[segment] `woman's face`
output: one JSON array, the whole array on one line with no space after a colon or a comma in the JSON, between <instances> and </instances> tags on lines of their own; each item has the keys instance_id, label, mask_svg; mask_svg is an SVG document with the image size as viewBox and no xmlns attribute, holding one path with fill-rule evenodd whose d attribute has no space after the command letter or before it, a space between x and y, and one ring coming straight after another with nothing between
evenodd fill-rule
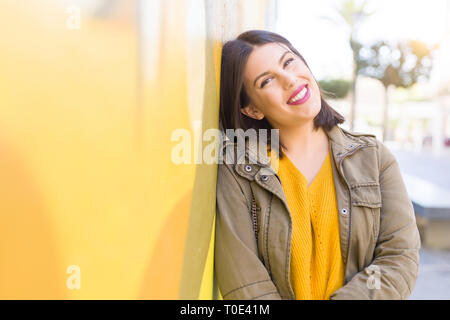
<instances>
[{"instance_id":1,"label":"woman's face","mask_svg":"<svg viewBox=\"0 0 450 320\"><path fill-rule=\"evenodd\" d=\"M309 69L302 60L284 45L279 43L270 43L255 48L250 55L244 71L244 85L251 102L248 106L241 108L241 112L251 117L259 120L265 117L274 128L297 126L303 122L312 121L321 109L321 100L319 88Z\"/></svg>"}]
</instances>

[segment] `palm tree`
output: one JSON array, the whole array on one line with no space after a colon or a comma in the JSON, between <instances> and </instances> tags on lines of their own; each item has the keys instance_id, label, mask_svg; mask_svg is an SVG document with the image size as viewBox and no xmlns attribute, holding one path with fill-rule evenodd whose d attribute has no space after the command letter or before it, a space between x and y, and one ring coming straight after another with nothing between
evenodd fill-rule
<instances>
[{"instance_id":1,"label":"palm tree","mask_svg":"<svg viewBox=\"0 0 450 320\"><path fill-rule=\"evenodd\" d=\"M388 114L389 98L388 91L389 87L399 87L408 88L421 81L425 81L430 78L433 65L433 53L438 47L438 45L429 46L422 42L417 40L406 40L399 42L377 41L371 45L364 47L366 54L358 56L358 63L361 67L358 73L378 80L382 83L385 90L385 98L383 112L383 142L386 139L388 130Z\"/></svg>"},{"instance_id":2,"label":"palm tree","mask_svg":"<svg viewBox=\"0 0 450 320\"><path fill-rule=\"evenodd\" d=\"M367 8L369 1L367 0L360 1L354 0L343 0L340 5L341 6L336 7L336 15L333 17L322 17L338 26L345 26L348 33L349 44L353 53L353 66L351 84L351 96L350 117L349 121L350 125L350 130L353 130L355 116L356 94L356 85L359 68L357 56L362 45L357 41L357 34L361 25L373 12L368 12Z\"/></svg>"}]
</instances>

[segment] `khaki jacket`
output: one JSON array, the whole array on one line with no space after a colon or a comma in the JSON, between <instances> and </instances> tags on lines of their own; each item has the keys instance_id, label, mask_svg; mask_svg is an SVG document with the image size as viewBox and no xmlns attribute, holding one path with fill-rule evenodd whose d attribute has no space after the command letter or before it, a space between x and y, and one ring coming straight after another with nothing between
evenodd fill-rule
<instances>
[{"instance_id":1,"label":"khaki jacket","mask_svg":"<svg viewBox=\"0 0 450 320\"><path fill-rule=\"evenodd\" d=\"M420 240L412 204L408 195L396 160L388 148L373 135L349 132L336 125L327 133L330 143L337 204L339 215L340 246L345 267L345 285L331 295L331 299L407 299L414 287L418 271ZM255 165L256 150L248 144L240 157L245 157L245 164L239 156L234 157L237 161L231 164L219 164L217 182L217 209L215 243L215 274L223 299L296 299L290 283L290 271L292 218L279 178L263 154ZM252 193L257 204L258 240L256 240L250 212ZM231 142L224 143L224 152L234 151L236 144Z\"/></svg>"}]
</instances>

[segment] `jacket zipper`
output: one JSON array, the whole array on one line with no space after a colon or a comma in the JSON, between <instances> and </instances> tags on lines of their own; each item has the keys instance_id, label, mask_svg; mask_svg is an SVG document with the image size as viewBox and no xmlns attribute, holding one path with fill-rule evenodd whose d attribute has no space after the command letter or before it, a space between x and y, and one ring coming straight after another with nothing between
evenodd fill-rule
<instances>
[{"instance_id":1,"label":"jacket zipper","mask_svg":"<svg viewBox=\"0 0 450 320\"><path fill-rule=\"evenodd\" d=\"M272 272L271 267L269 261L269 255L267 242L268 230L266 230L268 227L268 222L269 216L270 210L265 210L265 215L260 217L263 217L261 225L262 237L261 235L262 246L263 250L262 255L263 258L266 263L268 272L270 277L272 278ZM290 289L289 296L293 299L295 299L295 295L294 295L292 287L290 283L288 283L288 288ZM291 214L288 205L281 199L280 199L288 213L291 219ZM292 218L290 222L289 239L291 239L292 231ZM270 190L266 188L263 184L259 184L264 188L271 193L271 198L275 194ZM281 181L277 173L273 175L276 176L281 186ZM289 241L288 246L290 251L291 242ZM269 200L272 202L274 199ZM262 208L261 211L262 214Z\"/></svg>"},{"instance_id":2,"label":"jacket zipper","mask_svg":"<svg viewBox=\"0 0 450 320\"><path fill-rule=\"evenodd\" d=\"M351 235L352 227L352 221L351 217L352 209L352 205L351 190L343 171L342 164L346 157L351 155L355 153L355 152L363 147L364 146L359 146L359 147L349 152L343 156L339 163L340 167L341 174L347 186L349 193L349 230L347 247L346 266L348 265L348 261L350 250Z\"/></svg>"},{"instance_id":3,"label":"jacket zipper","mask_svg":"<svg viewBox=\"0 0 450 320\"><path fill-rule=\"evenodd\" d=\"M259 230L261 231L261 236L260 238L262 251L261 249L261 256L263 260L265 265L267 266L268 272L270 277L272 277L270 269L271 269L269 264L268 263L268 256L267 249L265 245L266 241L266 217L268 212L267 211L269 210L262 210L262 207L260 213L261 221L261 225Z\"/></svg>"}]
</instances>

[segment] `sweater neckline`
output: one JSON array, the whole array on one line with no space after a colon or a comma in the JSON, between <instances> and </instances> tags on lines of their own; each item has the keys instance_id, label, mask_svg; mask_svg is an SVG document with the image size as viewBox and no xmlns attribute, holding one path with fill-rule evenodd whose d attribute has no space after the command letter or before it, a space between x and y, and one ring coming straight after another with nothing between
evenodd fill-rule
<instances>
[{"instance_id":1,"label":"sweater neckline","mask_svg":"<svg viewBox=\"0 0 450 320\"><path fill-rule=\"evenodd\" d=\"M285 162L290 168L290 170L293 170L296 174L302 181L304 185L306 190L309 191L313 189L316 184L320 181L323 172L329 161L330 154L330 150L328 150L327 155L322 163L320 168L316 175L310 183L309 183L307 179L301 171L302 170L298 169L288 156L282 151L285 158Z\"/></svg>"}]
</instances>

